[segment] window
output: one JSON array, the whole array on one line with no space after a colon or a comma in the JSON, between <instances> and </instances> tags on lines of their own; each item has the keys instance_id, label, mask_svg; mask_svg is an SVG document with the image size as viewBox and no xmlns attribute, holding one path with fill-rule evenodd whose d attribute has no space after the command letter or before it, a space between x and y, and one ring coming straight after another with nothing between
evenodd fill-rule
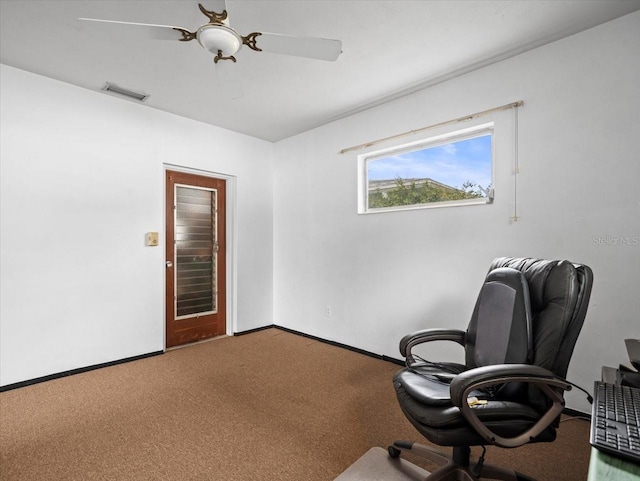
<instances>
[{"instance_id":1,"label":"window","mask_svg":"<svg viewBox=\"0 0 640 481\"><path fill-rule=\"evenodd\" d=\"M366 154L359 156L360 178L359 214L384 211L473 204L483 204L493 201L493 170L492 166L493 150L493 124L484 124L478 126L376 152Z\"/></svg>"}]
</instances>

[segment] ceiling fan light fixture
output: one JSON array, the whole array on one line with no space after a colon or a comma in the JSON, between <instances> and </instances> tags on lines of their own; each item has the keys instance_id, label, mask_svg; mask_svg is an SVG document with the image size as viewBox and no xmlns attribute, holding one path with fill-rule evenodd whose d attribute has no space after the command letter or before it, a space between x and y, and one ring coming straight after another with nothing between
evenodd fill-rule
<instances>
[{"instance_id":1,"label":"ceiling fan light fixture","mask_svg":"<svg viewBox=\"0 0 640 481\"><path fill-rule=\"evenodd\" d=\"M207 50L215 54L222 52L222 55L227 57L232 56L239 51L243 44L242 37L232 29L223 25L216 25L208 24L199 28L196 34L198 42Z\"/></svg>"}]
</instances>

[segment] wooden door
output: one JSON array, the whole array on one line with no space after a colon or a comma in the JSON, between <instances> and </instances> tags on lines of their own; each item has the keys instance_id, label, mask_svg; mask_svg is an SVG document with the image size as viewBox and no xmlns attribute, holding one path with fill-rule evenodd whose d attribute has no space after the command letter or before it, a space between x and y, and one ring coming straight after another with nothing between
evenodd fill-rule
<instances>
[{"instance_id":1,"label":"wooden door","mask_svg":"<svg viewBox=\"0 0 640 481\"><path fill-rule=\"evenodd\" d=\"M226 246L225 216L226 184L225 180L172 171L166 171L166 347L172 347L221 335L226 333Z\"/></svg>"}]
</instances>

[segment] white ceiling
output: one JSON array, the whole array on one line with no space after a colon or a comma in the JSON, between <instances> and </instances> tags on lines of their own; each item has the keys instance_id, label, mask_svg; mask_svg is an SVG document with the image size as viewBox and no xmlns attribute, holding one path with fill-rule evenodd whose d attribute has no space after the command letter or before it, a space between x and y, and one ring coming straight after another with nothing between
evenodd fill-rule
<instances>
[{"instance_id":1,"label":"white ceiling","mask_svg":"<svg viewBox=\"0 0 640 481\"><path fill-rule=\"evenodd\" d=\"M150 94L144 105L271 141L278 141L399 96L592 27L640 9L640 0L482 0L226 0L231 26L243 35L256 31L338 39L343 41L343 53L335 63L252 51L245 47L236 56L239 61L235 65L245 96L234 101L218 92L212 55L195 42L172 42L137 38L130 28L76 20L80 17L180 26L192 31L208 20L198 11L197 0L108 0L0 0L0 63L98 91L108 82ZM199 0L208 8L207 0Z\"/></svg>"}]
</instances>

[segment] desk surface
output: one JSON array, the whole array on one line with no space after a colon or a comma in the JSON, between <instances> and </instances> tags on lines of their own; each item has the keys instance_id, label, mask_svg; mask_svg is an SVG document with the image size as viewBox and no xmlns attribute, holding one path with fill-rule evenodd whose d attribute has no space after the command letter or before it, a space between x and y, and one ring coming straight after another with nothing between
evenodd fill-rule
<instances>
[{"instance_id":1,"label":"desk surface","mask_svg":"<svg viewBox=\"0 0 640 481\"><path fill-rule=\"evenodd\" d=\"M640 465L618 458L609 455L601 452L594 448L591 448L590 461L587 481L640 481Z\"/></svg>"}]
</instances>

